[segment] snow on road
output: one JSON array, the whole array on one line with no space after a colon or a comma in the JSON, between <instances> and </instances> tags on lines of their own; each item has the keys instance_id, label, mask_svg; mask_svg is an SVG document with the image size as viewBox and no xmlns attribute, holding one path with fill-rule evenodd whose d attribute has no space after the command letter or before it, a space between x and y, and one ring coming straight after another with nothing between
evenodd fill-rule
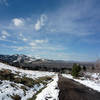
<instances>
[{"instance_id":1,"label":"snow on road","mask_svg":"<svg viewBox=\"0 0 100 100\"><path fill-rule=\"evenodd\" d=\"M100 81L97 82L97 80L90 80L89 78L85 78L83 77L79 79L77 79L73 78L70 74L62 74L64 78L65 77L70 79L74 79L73 80L82 84L93 89L98 91L99 93L100 91ZM97 77L96 74L91 74L92 77ZM97 75L98 75L98 74L97 73Z\"/></svg>"},{"instance_id":2,"label":"snow on road","mask_svg":"<svg viewBox=\"0 0 100 100\"><path fill-rule=\"evenodd\" d=\"M37 99L35 100L58 100L59 89L58 88L58 75L56 75L53 79L53 81L47 85L47 86L44 90L43 89L41 93L37 95Z\"/></svg>"}]
</instances>

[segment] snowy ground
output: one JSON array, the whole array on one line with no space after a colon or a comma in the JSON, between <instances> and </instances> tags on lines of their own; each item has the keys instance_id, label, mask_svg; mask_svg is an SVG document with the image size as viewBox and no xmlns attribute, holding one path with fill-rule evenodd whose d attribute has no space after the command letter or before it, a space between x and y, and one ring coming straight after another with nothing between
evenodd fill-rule
<instances>
[{"instance_id":1,"label":"snowy ground","mask_svg":"<svg viewBox=\"0 0 100 100\"><path fill-rule=\"evenodd\" d=\"M15 95L19 95L21 98L21 100L26 100L34 95L37 91L43 87L42 83L40 86L35 85L33 88L28 88L27 86L27 90L25 94L23 90L24 89L19 88L24 85L20 84L18 84L8 81L3 81L3 82L0 86L0 100L12 100L11 96ZM14 87L10 84L14 84L17 86Z\"/></svg>"},{"instance_id":2,"label":"snowy ground","mask_svg":"<svg viewBox=\"0 0 100 100\"><path fill-rule=\"evenodd\" d=\"M58 100L59 91L57 81L58 83L58 75L56 75L53 79L53 81L47 85L47 86L38 96L37 94L37 99L35 100Z\"/></svg>"},{"instance_id":3,"label":"snowy ground","mask_svg":"<svg viewBox=\"0 0 100 100\"><path fill-rule=\"evenodd\" d=\"M47 76L55 75L55 73L51 72L41 71L37 71L25 70L21 69L11 66L1 63L0 64L0 69L9 69L10 70L14 73L19 72L19 75L22 76L26 75L28 77L32 78L36 78L40 77Z\"/></svg>"},{"instance_id":4,"label":"snowy ground","mask_svg":"<svg viewBox=\"0 0 100 100\"><path fill-rule=\"evenodd\" d=\"M98 73L88 73L90 72L86 73L87 74L85 75L89 77L81 77L80 79L76 79L74 78L69 74L62 74L63 76L69 78L69 79L73 79L73 80L78 82L86 86L98 91L99 93L100 91L100 74Z\"/></svg>"},{"instance_id":5,"label":"snowy ground","mask_svg":"<svg viewBox=\"0 0 100 100\"><path fill-rule=\"evenodd\" d=\"M58 100L58 94L59 90L57 88L58 75L52 72L38 71L33 71L20 69L15 67L11 66L1 63L0 64L0 71L5 69L5 70L7 69L11 71L11 73L17 74L20 76L18 77L23 77L23 76L31 78L35 80L35 79L39 79L41 77L50 76L48 77L53 77L52 83L51 81L47 81L47 85L46 85L43 83L35 84L33 88L32 86L31 88L20 83L16 83L8 80L0 80L0 100L13 100L11 96L15 96L17 95L21 97L21 100L27 100L33 96L41 89L45 87L46 87L46 88L42 90L42 92L37 95L37 100L45 100L46 97L51 97L47 100ZM22 87L24 88L21 88Z\"/></svg>"},{"instance_id":6,"label":"snowy ground","mask_svg":"<svg viewBox=\"0 0 100 100\"><path fill-rule=\"evenodd\" d=\"M33 71L20 69L15 67L11 66L1 63L0 64L0 71L5 70L3 69L8 70L10 70L14 75L18 75L18 77L23 78L24 76L30 78L32 78L34 80L39 79L41 77L46 77L44 76L52 77L53 80L49 81L48 80L46 84L43 83L35 84L34 83L33 87L29 87L24 84L18 83L12 82L14 81L6 80L0 80L0 100L15 100L11 97L17 95L21 97L21 100L28 100L29 98L31 99L35 94L36 96L36 100L59 100L58 97L59 93L58 84L58 76L57 74L52 72L38 71ZM80 79L75 79L69 74L62 74L63 76L68 78L71 79L72 79L82 84L91 88L100 92L100 73L94 73L86 72L84 77L78 78ZM43 89L40 93L36 94L42 89ZM2 78L1 74L0 73L0 78Z\"/></svg>"}]
</instances>

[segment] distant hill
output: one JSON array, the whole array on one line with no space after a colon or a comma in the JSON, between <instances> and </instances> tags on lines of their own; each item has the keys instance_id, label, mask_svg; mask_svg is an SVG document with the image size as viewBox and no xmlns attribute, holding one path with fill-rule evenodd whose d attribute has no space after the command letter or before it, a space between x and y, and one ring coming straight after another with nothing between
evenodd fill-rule
<instances>
[{"instance_id":1,"label":"distant hill","mask_svg":"<svg viewBox=\"0 0 100 100\"><path fill-rule=\"evenodd\" d=\"M85 65L86 67L90 67L94 66L94 63L86 62L82 62L68 61L56 60L42 59L38 59L34 57L30 57L26 55L20 54L21 55L17 54L15 55L0 55L0 61L8 64L11 65L18 67L21 67L26 69L27 67L27 69L40 70L40 69L43 70L52 70L50 71L54 70L52 71L58 71L62 69L71 69L73 64L73 63L77 63L81 65L81 66Z\"/></svg>"}]
</instances>

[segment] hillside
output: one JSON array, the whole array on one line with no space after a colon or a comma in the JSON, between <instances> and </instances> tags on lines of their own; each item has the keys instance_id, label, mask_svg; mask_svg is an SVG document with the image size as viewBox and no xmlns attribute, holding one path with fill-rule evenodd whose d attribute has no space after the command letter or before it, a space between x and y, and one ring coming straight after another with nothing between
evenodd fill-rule
<instances>
[{"instance_id":1,"label":"hillside","mask_svg":"<svg viewBox=\"0 0 100 100\"><path fill-rule=\"evenodd\" d=\"M33 71L25 70L13 67L14 66L5 65L7 64L0 63L0 100L32 100L36 99L39 100L40 96L37 95L43 90L45 91L40 95L44 95L45 96L44 99L48 97L49 96L53 99L57 100L58 96L58 94L59 90L57 88L56 90L57 84L58 79L57 74L51 72L39 71ZM51 87L52 88L51 93L51 95L50 93L49 95ZM52 93L52 92L56 94L55 95L53 94Z\"/></svg>"},{"instance_id":2,"label":"hillside","mask_svg":"<svg viewBox=\"0 0 100 100\"><path fill-rule=\"evenodd\" d=\"M77 62L73 61L68 61L56 60L42 59L38 59L34 57L30 57L25 55L20 54L22 55L15 54L17 55L0 55L0 61L8 64L11 65L18 67L20 67L25 69L38 70L53 71L58 72L65 69L71 69L73 64L76 63L80 64L81 66L85 65L86 67L90 67L94 66L94 63L88 62L79 62L75 61Z\"/></svg>"},{"instance_id":3,"label":"hillside","mask_svg":"<svg viewBox=\"0 0 100 100\"><path fill-rule=\"evenodd\" d=\"M69 74L59 74L54 72L38 71L26 70L12 66L2 63L0 63L0 100L66 100L66 98L69 100L99 100L100 96L100 73L88 72L84 72L84 75L81 77L75 78L73 77ZM75 96L72 96L73 95Z\"/></svg>"}]
</instances>

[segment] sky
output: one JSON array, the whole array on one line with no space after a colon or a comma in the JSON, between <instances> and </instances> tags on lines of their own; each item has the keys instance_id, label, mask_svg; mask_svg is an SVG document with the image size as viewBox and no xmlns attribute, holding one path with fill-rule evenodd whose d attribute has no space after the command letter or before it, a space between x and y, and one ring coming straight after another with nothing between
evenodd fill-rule
<instances>
[{"instance_id":1,"label":"sky","mask_svg":"<svg viewBox=\"0 0 100 100\"><path fill-rule=\"evenodd\" d=\"M36 57L51 59L60 60L65 60L70 61L68 60L75 61L94 61L100 57L100 0L0 0L0 54L24 54Z\"/></svg>"}]
</instances>

